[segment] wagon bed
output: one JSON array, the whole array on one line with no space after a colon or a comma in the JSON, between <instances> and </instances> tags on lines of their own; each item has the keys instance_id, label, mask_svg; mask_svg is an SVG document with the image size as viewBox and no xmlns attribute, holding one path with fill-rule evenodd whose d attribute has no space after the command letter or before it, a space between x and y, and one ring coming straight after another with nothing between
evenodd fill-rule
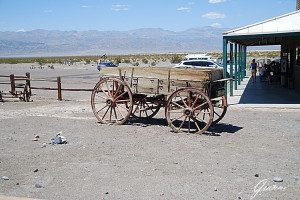
<instances>
[{"instance_id":1,"label":"wagon bed","mask_svg":"<svg viewBox=\"0 0 300 200\"><path fill-rule=\"evenodd\" d=\"M227 102L224 93L224 87L223 70L219 69L204 70L202 69L190 69L155 67L119 67L115 68L103 68L100 72L101 79L96 85L92 94L91 101L93 111L97 119L102 123L123 124L132 116L139 117L154 117L161 107L165 107L165 112L168 123L173 130L177 132L183 131L204 133L212 123L216 123L222 119L227 109Z\"/></svg>"}]
</instances>

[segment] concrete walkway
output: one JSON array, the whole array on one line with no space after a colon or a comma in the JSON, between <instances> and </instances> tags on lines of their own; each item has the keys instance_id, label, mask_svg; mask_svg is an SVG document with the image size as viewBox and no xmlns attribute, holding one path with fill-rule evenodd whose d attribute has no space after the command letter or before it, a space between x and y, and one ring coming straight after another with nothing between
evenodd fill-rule
<instances>
[{"instance_id":1,"label":"concrete walkway","mask_svg":"<svg viewBox=\"0 0 300 200\"><path fill-rule=\"evenodd\" d=\"M252 79L248 75L241 83L241 85L238 85L238 89L234 91L234 96L228 96L228 100L229 106L241 107L260 108L289 108L293 109L295 108L300 109L300 92L295 90L282 87L279 82L268 84L268 82L258 76L256 83L252 83Z\"/></svg>"}]
</instances>

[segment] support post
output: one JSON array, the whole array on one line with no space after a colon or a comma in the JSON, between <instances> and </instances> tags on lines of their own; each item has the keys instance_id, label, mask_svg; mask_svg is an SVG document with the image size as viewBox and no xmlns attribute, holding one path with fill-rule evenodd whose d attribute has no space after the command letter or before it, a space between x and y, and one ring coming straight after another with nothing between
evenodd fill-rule
<instances>
[{"instance_id":1,"label":"support post","mask_svg":"<svg viewBox=\"0 0 300 200\"><path fill-rule=\"evenodd\" d=\"M30 73L28 72L26 74L27 80L26 81L26 85L28 86L28 90L30 97L32 95L31 90L31 86L30 77Z\"/></svg>"},{"instance_id":2,"label":"support post","mask_svg":"<svg viewBox=\"0 0 300 200\"><path fill-rule=\"evenodd\" d=\"M14 74L11 74L10 76L11 90L10 92L14 95L16 92L15 88L16 90L15 81Z\"/></svg>"},{"instance_id":3,"label":"support post","mask_svg":"<svg viewBox=\"0 0 300 200\"><path fill-rule=\"evenodd\" d=\"M233 96L233 43L230 43L230 96Z\"/></svg>"},{"instance_id":4,"label":"support post","mask_svg":"<svg viewBox=\"0 0 300 200\"><path fill-rule=\"evenodd\" d=\"M234 70L235 68L234 73L234 89L237 90L238 81L237 80L237 65L238 67L237 58L237 49L238 51L237 47L237 43L235 43L234 48L234 65L235 63L234 67L235 66Z\"/></svg>"},{"instance_id":5,"label":"support post","mask_svg":"<svg viewBox=\"0 0 300 200\"><path fill-rule=\"evenodd\" d=\"M246 46L243 46L244 50L243 52L244 54L243 58L244 60L244 65L243 76L245 79L246 75L246 70L247 66L246 57Z\"/></svg>"},{"instance_id":6,"label":"support post","mask_svg":"<svg viewBox=\"0 0 300 200\"><path fill-rule=\"evenodd\" d=\"M227 39L224 39L223 37L223 52L222 56L223 62L224 78L227 78L227 43L228 43ZM225 96L227 96L227 81L225 81L224 84Z\"/></svg>"},{"instance_id":7,"label":"support post","mask_svg":"<svg viewBox=\"0 0 300 200\"><path fill-rule=\"evenodd\" d=\"M241 85L241 46L239 43L238 48L238 85Z\"/></svg>"},{"instance_id":8,"label":"support post","mask_svg":"<svg viewBox=\"0 0 300 200\"><path fill-rule=\"evenodd\" d=\"M61 81L61 77L57 77L57 84L58 96L58 100L61 101L62 101L62 94Z\"/></svg>"}]
</instances>

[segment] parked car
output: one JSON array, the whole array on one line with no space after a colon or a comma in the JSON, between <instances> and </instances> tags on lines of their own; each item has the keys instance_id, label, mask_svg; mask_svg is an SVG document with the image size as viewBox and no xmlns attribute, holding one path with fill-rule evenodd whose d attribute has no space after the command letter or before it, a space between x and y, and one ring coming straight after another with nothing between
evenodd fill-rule
<instances>
[{"instance_id":1,"label":"parked car","mask_svg":"<svg viewBox=\"0 0 300 200\"><path fill-rule=\"evenodd\" d=\"M224 68L219 64L217 63L212 60L204 60L201 59L197 60L184 60L180 62L181 63L175 65L173 68L201 68L205 69L218 68Z\"/></svg>"},{"instance_id":2,"label":"parked car","mask_svg":"<svg viewBox=\"0 0 300 200\"><path fill-rule=\"evenodd\" d=\"M110 67L117 67L117 65L116 65L112 62L109 61L105 62L100 62L97 64L97 68L100 72L101 68Z\"/></svg>"},{"instance_id":3,"label":"parked car","mask_svg":"<svg viewBox=\"0 0 300 200\"><path fill-rule=\"evenodd\" d=\"M217 58L213 58L207 54L189 54L185 56L184 60L211 60L217 63L218 63L218 59Z\"/></svg>"}]
</instances>

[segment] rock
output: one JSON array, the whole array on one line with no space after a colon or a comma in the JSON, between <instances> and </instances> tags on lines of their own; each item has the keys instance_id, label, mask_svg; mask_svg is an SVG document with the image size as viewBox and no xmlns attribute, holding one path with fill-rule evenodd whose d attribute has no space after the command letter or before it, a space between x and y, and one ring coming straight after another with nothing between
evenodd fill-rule
<instances>
[{"instance_id":1,"label":"rock","mask_svg":"<svg viewBox=\"0 0 300 200\"><path fill-rule=\"evenodd\" d=\"M51 139L51 144L67 144L67 141L65 137L61 135L62 133L62 131L60 131L55 137Z\"/></svg>"},{"instance_id":2,"label":"rock","mask_svg":"<svg viewBox=\"0 0 300 200\"><path fill-rule=\"evenodd\" d=\"M164 196L164 193L160 193L160 196Z\"/></svg>"},{"instance_id":3,"label":"rock","mask_svg":"<svg viewBox=\"0 0 300 200\"><path fill-rule=\"evenodd\" d=\"M275 182L283 182L283 179L279 177L274 177L273 180Z\"/></svg>"},{"instance_id":4,"label":"rock","mask_svg":"<svg viewBox=\"0 0 300 200\"><path fill-rule=\"evenodd\" d=\"M255 174L255 177L259 177L259 174Z\"/></svg>"},{"instance_id":5,"label":"rock","mask_svg":"<svg viewBox=\"0 0 300 200\"><path fill-rule=\"evenodd\" d=\"M32 172L38 172L38 169L36 169Z\"/></svg>"},{"instance_id":6,"label":"rock","mask_svg":"<svg viewBox=\"0 0 300 200\"><path fill-rule=\"evenodd\" d=\"M34 138L34 139L31 140L33 141L38 141L38 138Z\"/></svg>"},{"instance_id":7,"label":"rock","mask_svg":"<svg viewBox=\"0 0 300 200\"><path fill-rule=\"evenodd\" d=\"M16 183L16 185L21 185L18 183Z\"/></svg>"},{"instance_id":8,"label":"rock","mask_svg":"<svg viewBox=\"0 0 300 200\"><path fill-rule=\"evenodd\" d=\"M217 191L217 188L214 188L214 191Z\"/></svg>"},{"instance_id":9,"label":"rock","mask_svg":"<svg viewBox=\"0 0 300 200\"><path fill-rule=\"evenodd\" d=\"M109 194L109 192L104 193L107 194Z\"/></svg>"},{"instance_id":10,"label":"rock","mask_svg":"<svg viewBox=\"0 0 300 200\"><path fill-rule=\"evenodd\" d=\"M40 183L36 183L35 186L37 188L43 188L43 187Z\"/></svg>"},{"instance_id":11,"label":"rock","mask_svg":"<svg viewBox=\"0 0 300 200\"><path fill-rule=\"evenodd\" d=\"M2 176L2 179L5 180L10 180L10 178L6 176Z\"/></svg>"},{"instance_id":12,"label":"rock","mask_svg":"<svg viewBox=\"0 0 300 200\"><path fill-rule=\"evenodd\" d=\"M45 148L47 144L45 143L43 143L41 147L41 148Z\"/></svg>"},{"instance_id":13,"label":"rock","mask_svg":"<svg viewBox=\"0 0 300 200\"><path fill-rule=\"evenodd\" d=\"M40 136L39 135L35 135L35 138L40 138Z\"/></svg>"}]
</instances>

